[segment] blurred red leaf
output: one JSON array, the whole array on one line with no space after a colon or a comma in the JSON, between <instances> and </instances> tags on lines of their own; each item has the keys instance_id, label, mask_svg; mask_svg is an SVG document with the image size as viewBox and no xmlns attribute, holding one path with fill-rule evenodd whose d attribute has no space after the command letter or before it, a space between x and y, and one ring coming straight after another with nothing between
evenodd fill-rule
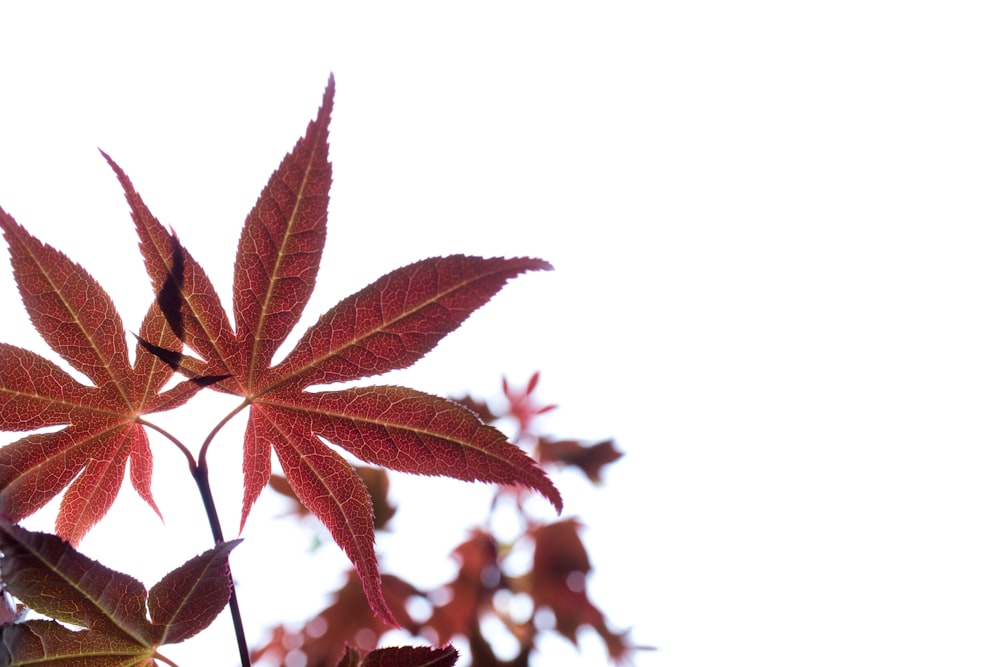
<instances>
[{"instance_id":1,"label":"blurred red leaf","mask_svg":"<svg viewBox=\"0 0 1000 667\"><path fill-rule=\"evenodd\" d=\"M483 530L474 530L469 538L454 550L453 557L461 563L455 578L444 587L450 594L450 600L435 608L427 625L434 630L438 642L448 641L457 636L471 636L478 626L480 610L489 604L501 581L502 572L497 557L497 546L494 537Z\"/></svg>"},{"instance_id":2,"label":"blurred red leaf","mask_svg":"<svg viewBox=\"0 0 1000 667\"><path fill-rule=\"evenodd\" d=\"M532 532L535 543L534 566L530 575L531 591L536 608L547 607L554 613L556 630L575 644L580 627L585 625L593 628L604 639L609 655L616 661L625 661L634 648L627 639L627 633L615 633L608 627L603 614L589 599L586 590L586 578L591 569L587 553L579 534L581 524L574 518L536 527Z\"/></svg>"},{"instance_id":3,"label":"blurred red leaf","mask_svg":"<svg viewBox=\"0 0 1000 667\"><path fill-rule=\"evenodd\" d=\"M363 585L356 572L349 572L344 586L334 594L335 601L302 629L297 631L282 627L274 628L268 642L254 650L252 658L256 661L266 655L280 659L287 654L287 645L298 646L298 650L305 654L308 667L318 667L322 665L333 665L341 656L346 645L371 650L380 636L394 627L375 615L368 602ZM415 635L419 628L407 610L406 603L410 597L422 595L420 591L404 581L391 575L382 575L382 589L391 612L403 628Z\"/></svg>"},{"instance_id":4,"label":"blurred red leaf","mask_svg":"<svg viewBox=\"0 0 1000 667\"><path fill-rule=\"evenodd\" d=\"M501 417L492 412L488 404L484 401L473 397L469 395L465 395L461 397L453 397L452 400L473 412L485 423L491 424L497 421Z\"/></svg>"},{"instance_id":5,"label":"blurred red leaf","mask_svg":"<svg viewBox=\"0 0 1000 667\"><path fill-rule=\"evenodd\" d=\"M524 389L517 389L510 384L506 377L502 378L502 390L508 403L507 414L516 420L520 433L525 433L530 431L536 418L557 408L555 404L540 404L533 395L540 378L540 372L536 371L531 377Z\"/></svg>"},{"instance_id":6,"label":"blurred red leaf","mask_svg":"<svg viewBox=\"0 0 1000 667\"><path fill-rule=\"evenodd\" d=\"M373 522L375 530L384 530L396 512L396 507L389 500L388 494L389 488L389 478L386 469L363 466L356 466L355 469L362 480L372 500L373 510ZM290 499L293 503L292 513L301 518L313 515L301 502L285 476L273 473L268 483L271 488L280 494Z\"/></svg>"},{"instance_id":7,"label":"blurred red leaf","mask_svg":"<svg viewBox=\"0 0 1000 667\"><path fill-rule=\"evenodd\" d=\"M296 494L285 476L278 474L272 474L269 479L268 484L274 491L290 499L293 503L291 513L296 516L302 518L308 516L312 516L311 512L303 505Z\"/></svg>"},{"instance_id":8,"label":"blurred red leaf","mask_svg":"<svg viewBox=\"0 0 1000 667\"><path fill-rule=\"evenodd\" d=\"M600 483L602 474L605 466L618 460L622 457L623 453L616 449L614 440L607 440L591 445L585 445L577 440L552 440L540 437L537 448L539 462L543 464L550 463L578 468L595 484Z\"/></svg>"},{"instance_id":9,"label":"blurred red leaf","mask_svg":"<svg viewBox=\"0 0 1000 667\"><path fill-rule=\"evenodd\" d=\"M360 652L356 649L350 646L345 646L343 655L340 661L337 665L337 667L360 667L362 658Z\"/></svg>"},{"instance_id":10,"label":"blurred red leaf","mask_svg":"<svg viewBox=\"0 0 1000 667\"><path fill-rule=\"evenodd\" d=\"M386 469L363 466L357 466L356 470L364 483L372 499L373 509L373 522L375 530L385 530L387 525L396 513L396 506L389 501L389 477Z\"/></svg>"}]
</instances>

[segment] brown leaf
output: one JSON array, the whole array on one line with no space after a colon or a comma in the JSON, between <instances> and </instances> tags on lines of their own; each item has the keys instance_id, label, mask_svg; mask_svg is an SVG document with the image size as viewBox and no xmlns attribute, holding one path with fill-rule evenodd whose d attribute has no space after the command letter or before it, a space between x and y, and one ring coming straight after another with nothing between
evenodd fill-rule
<instances>
[{"instance_id":1,"label":"brown leaf","mask_svg":"<svg viewBox=\"0 0 1000 667\"><path fill-rule=\"evenodd\" d=\"M281 658L286 654L288 645L296 646L307 656L307 666L334 665L344 652L345 645L367 650L373 649L378 638L393 627L376 615L371 608L363 585L356 572L349 572L344 586L336 592L333 604L321 612L301 630L295 631L280 627L273 630L271 640L254 651L254 660L267 656ZM423 594L405 581L391 575L382 575L382 586L387 604L394 618L398 619L401 626L413 635L420 629L407 610L406 603L409 598Z\"/></svg>"},{"instance_id":2,"label":"brown leaf","mask_svg":"<svg viewBox=\"0 0 1000 667\"><path fill-rule=\"evenodd\" d=\"M622 457L623 453L617 450L613 440L607 440L591 445L585 445L577 440L552 440L545 438L540 438L537 447L539 462L543 464L550 463L566 466L572 466L581 470L593 484L599 484L605 466L618 460Z\"/></svg>"},{"instance_id":3,"label":"brown leaf","mask_svg":"<svg viewBox=\"0 0 1000 667\"><path fill-rule=\"evenodd\" d=\"M530 575L531 591L536 609L547 606L555 616L557 631L575 644L579 628L585 624L591 627L603 638L610 657L618 662L624 660L634 648L628 640L627 633L618 633L610 630L602 612L589 600L586 590L586 577L591 569L587 552L579 536L580 524L575 518L536 527L532 532L535 543L534 566Z\"/></svg>"},{"instance_id":4,"label":"brown leaf","mask_svg":"<svg viewBox=\"0 0 1000 667\"><path fill-rule=\"evenodd\" d=\"M482 530L474 530L468 539L453 550L453 557L461 563L454 579L444 587L450 592L450 599L445 604L435 607L427 625L435 631L437 641L446 642L457 636L473 636L478 630L480 610L489 606L502 578L496 542L492 535Z\"/></svg>"},{"instance_id":5,"label":"brown leaf","mask_svg":"<svg viewBox=\"0 0 1000 667\"><path fill-rule=\"evenodd\" d=\"M0 627L0 665L31 665L57 667L131 667L152 665L151 658L156 655L154 651L116 635L110 635L91 630L72 631L60 624L53 621L33 619L25 622Z\"/></svg>"}]
</instances>

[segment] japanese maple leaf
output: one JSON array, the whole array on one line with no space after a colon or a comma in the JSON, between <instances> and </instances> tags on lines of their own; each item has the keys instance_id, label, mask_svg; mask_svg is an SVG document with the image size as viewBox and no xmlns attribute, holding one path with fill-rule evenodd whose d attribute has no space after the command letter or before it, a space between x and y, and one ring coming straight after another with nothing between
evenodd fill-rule
<instances>
[{"instance_id":1,"label":"japanese maple leaf","mask_svg":"<svg viewBox=\"0 0 1000 667\"><path fill-rule=\"evenodd\" d=\"M335 444L362 460L399 471L525 486L539 491L560 511L562 498L546 474L529 456L469 410L446 399L399 386L355 387L338 391L305 391L312 386L351 381L406 367L418 360L514 277L526 271L552 269L546 261L526 258L483 258L458 255L426 259L393 271L330 309L309 328L284 359L274 364L274 354L299 320L314 287L326 236L331 171L327 131L333 104L334 84L331 76L318 115L269 180L245 223L236 253L233 293L233 327L205 270L152 215L121 168L108 158L124 189L137 231L146 267L161 303L176 303L176 312L166 315L182 329L185 343L200 357L175 357L174 364L189 376L228 376L212 388L242 396L250 412L244 439L243 467L245 486L241 526L271 474L271 451L275 453L296 496L322 521L356 566L372 608L387 622L393 617L383 598L374 547L371 499L355 469L328 444Z\"/></svg>"},{"instance_id":2,"label":"japanese maple leaf","mask_svg":"<svg viewBox=\"0 0 1000 667\"><path fill-rule=\"evenodd\" d=\"M602 612L589 599L585 585L591 566L587 552L579 535L581 524L575 518L535 527L531 532L535 542L533 569L528 576L530 591L536 608L549 608L555 617L555 629L573 643L577 643L577 635L581 626L589 624L604 640L610 657L618 664L626 663L633 651L647 648L632 645L627 632L622 633L611 630Z\"/></svg>"},{"instance_id":3,"label":"japanese maple leaf","mask_svg":"<svg viewBox=\"0 0 1000 667\"><path fill-rule=\"evenodd\" d=\"M199 388L191 381L162 392L174 371L142 348L137 349L135 365L130 362L121 318L108 295L88 272L59 251L33 237L7 213L0 208L0 229L7 241L14 277L32 324L53 350L92 382L91 386L82 384L53 362L29 350L0 342L0 431L31 431L45 427L64 426L59 431L31 434L0 449L0 511L16 522L35 512L68 486L56 519L56 532L75 545L106 513L119 493L128 461L132 484L141 497L158 513L151 491L152 457L141 415L178 407ZM141 326L140 336L166 349L181 350L160 309L151 306Z\"/></svg>"}]
</instances>

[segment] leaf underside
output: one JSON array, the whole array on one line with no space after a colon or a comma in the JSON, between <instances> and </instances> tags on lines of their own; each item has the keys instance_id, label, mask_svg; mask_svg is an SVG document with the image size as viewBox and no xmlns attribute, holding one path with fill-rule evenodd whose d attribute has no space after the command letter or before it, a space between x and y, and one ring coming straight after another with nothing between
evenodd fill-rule
<instances>
[{"instance_id":1,"label":"leaf underside","mask_svg":"<svg viewBox=\"0 0 1000 667\"><path fill-rule=\"evenodd\" d=\"M122 169L105 154L123 189L139 239L140 251L156 297L138 338L136 368L129 367L120 321L110 301L89 275L58 252L36 241L2 211L0 217L24 300L38 331L67 362L93 380L95 388L78 384L47 360L14 347L0 357L0 416L6 429L28 430L60 424L66 427L57 433L33 434L0 451L0 509L19 521L69 486L56 530L75 544L114 501L128 462L136 489L150 502L151 457L144 429L135 423L141 414L176 407L202 386L243 397L251 412L244 438L244 493L241 528L271 474L271 456L274 451L296 496L321 520L355 564L373 610L388 622L395 622L383 596L374 545L372 502L362 480L338 449L370 463L405 472L521 486L537 490L561 511L561 496L544 472L528 455L462 405L404 387L380 386L316 390L316 386L362 379L413 365L518 274L552 268L546 261L529 258L487 258L455 255L425 259L392 271L329 309L295 342L287 356L275 363L275 353L299 322L315 286L327 232L327 215L332 178L328 135L335 87L331 76L316 118L272 175L245 221L235 256L231 323L209 276L176 236L153 216ZM161 391L174 370L189 378L169 391Z\"/></svg>"},{"instance_id":2,"label":"leaf underside","mask_svg":"<svg viewBox=\"0 0 1000 667\"><path fill-rule=\"evenodd\" d=\"M75 544L106 514L120 490L127 462L131 470L131 483L142 498L158 513L151 491L152 457L145 428L136 423L142 415L183 405L200 387L188 381L164 390L174 371L137 345L135 365L129 361L123 324L109 296L88 272L59 251L33 237L7 213L0 208L0 227L7 242L14 277L29 317L44 340L63 360L93 383L83 385L51 361L31 351L0 343L0 429L11 431L31 431L47 427L64 427L44 434L30 434L0 450L0 511L16 521L28 517L66 488L56 522L57 533ZM156 305L150 307L140 329L140 337L166 349L181 349L162 312Z\"/></svg>"}]
</instances>

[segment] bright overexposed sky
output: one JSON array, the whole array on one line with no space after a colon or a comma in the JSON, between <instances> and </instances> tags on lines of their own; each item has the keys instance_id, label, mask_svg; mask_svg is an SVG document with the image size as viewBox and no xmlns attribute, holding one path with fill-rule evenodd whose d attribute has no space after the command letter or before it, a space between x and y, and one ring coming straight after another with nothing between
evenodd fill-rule
<instances>
[{"instance_id":1,"label":"bright overexposed sky","mask_svg":"<svg viewBox=\"0 0 1000 667\"><path fill-rule=\"evenodd\" d=\"M872 2L774 2L238 3L34 3L0 8L0 205L31 231L88 268L117 301L127 328L136 329L150 296L127 208L101 147L124 168L156 216L173 227L224 295L229 293L236 239L262 185L314 116L330 71L338 81L331 131L334 172L329 236L318 286L298 332L337 301L397 266L431 255L542 256L557 270L518 278L413 368L378 379L437 393L496 396L501 373L520 383L541 369L540 398L561 405L543 424L554 436L615 440L626 455L596 492L570 474L558 476L569 516L581 516L593 560L592 597L616 626L660 650L635 656L634 666L996 664L1000 659L1000 214L1000 12L989 2ZM154 492L167 522L161 526L129 490L80 548L150 585L212 541L193 484L173 447L154 439ZM347 561L329 544L309 553L311 536L275 517L284 505L267 495L256 509L232 560L250 636L275 622L304 618L326 600L316 572L337 578ZM490 489L446 480L396 477L397 531L378 545L386 570L429 582L449 575L448 551L484 513ZM209 457L225 529L235 537L240 505L241 421L225 428ZM164 652L184 665L237 664L226 614L205 634ZM8 269L0 270L1 339L53 356L29 327ZM585 635L580 652L557 640L539 666L607 664L599 641ZM197 412L157 420L196 447L205 433ZM217 397L198 403L223 414L229 403ZM29 525L51 529L51 513L42 512Z\"/></svg>"}]
</instances>

